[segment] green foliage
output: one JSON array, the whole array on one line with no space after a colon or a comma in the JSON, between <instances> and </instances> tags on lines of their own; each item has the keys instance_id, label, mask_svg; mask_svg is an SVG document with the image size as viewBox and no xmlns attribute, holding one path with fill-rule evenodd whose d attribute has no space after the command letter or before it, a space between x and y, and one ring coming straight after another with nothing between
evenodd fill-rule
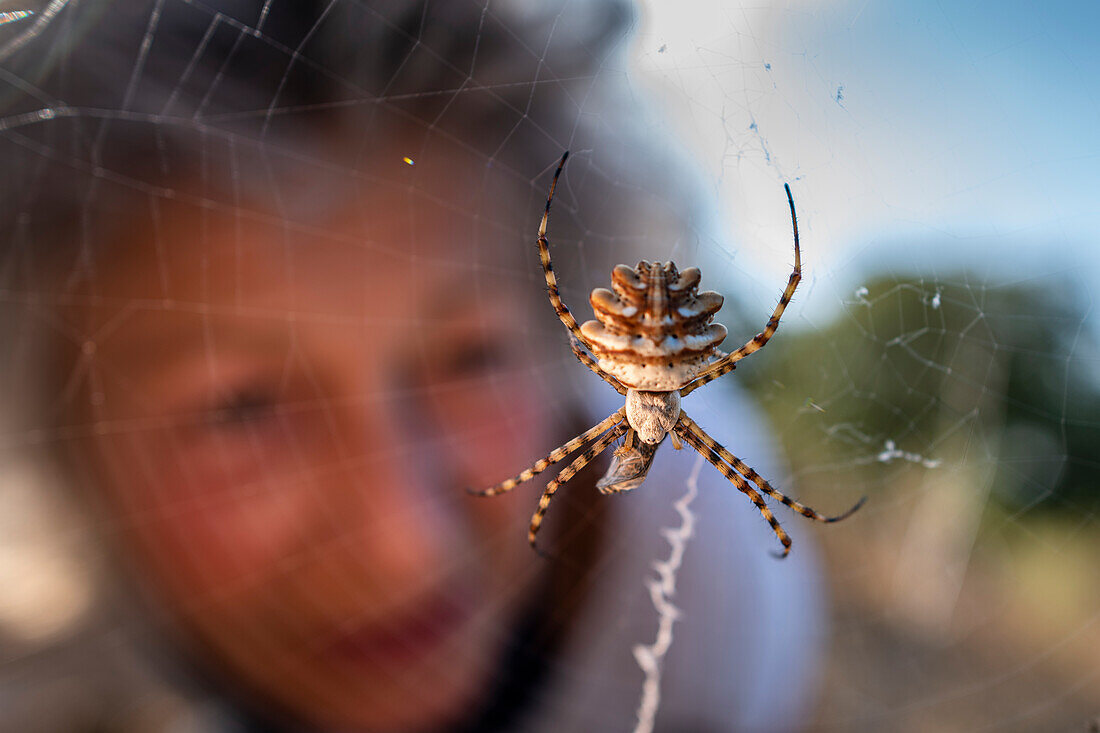
<instances>
[{"instance_id":1,"label":"green foliage","mask_svg":"<svg viewBox=\"0 0 1100 733\"><path fill-rule=\"evenodd\" d=\"M880 489L894 471L977 467L993 472L993 498L1009 511L1041 509L1077 513L1100 509L1100 351L1084 310L1068 294L1022 285L990 286L962 276L954 281L878 278L853 295L841 317L811 333L781 328L775 342L739 368L738 377L753 389L773 418L795 467L824 481Z\"/></svg>"}]
</instances>

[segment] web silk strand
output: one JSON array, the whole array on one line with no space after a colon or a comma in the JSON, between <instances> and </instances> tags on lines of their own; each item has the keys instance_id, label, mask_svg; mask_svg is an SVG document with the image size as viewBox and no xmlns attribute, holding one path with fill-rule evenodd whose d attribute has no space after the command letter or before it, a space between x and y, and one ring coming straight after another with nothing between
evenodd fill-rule
<instances>
[{"instance_id":1,"label":"web silk strand","mask_svg":"<svg viewBox=\"0 0 1100 733\"><path fill-rule=\"evenodd\" d=\"M658 613L658 628L655 640L651 645L637 644L633 650L634 656L644 675L641 699L638 708L634 733L652 733L655 719L660 703L660 687L662 662L673 642L673 625L681 613L671 600L676 591L677 576L689 540L694 536L696 515L689 509L698 492L698 477L704 463L703 458L700 454L686 482L687 492L673 505L681 518L680 527L665 527L660 532L670 544L670 553L667 561L657 561L652 565L658 577L648 579L646 585L653 604Z\"/></svg>"}]
</instances>

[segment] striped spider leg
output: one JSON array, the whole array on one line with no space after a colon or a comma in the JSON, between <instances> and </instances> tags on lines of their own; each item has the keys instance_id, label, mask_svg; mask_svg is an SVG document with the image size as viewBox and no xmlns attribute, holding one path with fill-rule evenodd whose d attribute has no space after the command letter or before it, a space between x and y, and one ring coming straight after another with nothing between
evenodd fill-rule
<instances>
[{"instance_id":1,"label":"striped spider leg","mask_svg":"<svg viewBox=\"0 0 1100 733\"><path fill-rule=\"evenodd\" d=\"M801 278L800 248L796 214L792 195L788 184L784 184L791 214L795 254L794 267L780 300L763 330L739 348L710 365L707 370L681 389L681 396L686 396L696 389L734 370L736 362L763 348L776 331L786 307L791 301Z\"/></svg>"},{"instance_id":2,"label":"striped spider leg","mask_svg":"<svg viewBox=\"0 0 1100 733\"><path fill-rule=\"evenodd\" d=\"M867 497L861 498L854 506L840 515L826 516L788 497L773 487L754 470L713 439L682 410L675 431L680 437L705 458L753 502L772 528L784 548L779 557L786 557L791 547L791 540L765 502L761 494L748 485L746 478L754 484L763 492L809 519L826 523L839 521L849 516L862 506Z\"/></svg>"},{"instance_id":3,"label":"striped spider leg","mask_svg":"<svg viewBox=\"0 0 1100 733\"><path fill-rule=\"evenodd\" d=\"M569 331L572 337L578 341L587 349L591 350L591 346L582 333L576 320L561 298L549 251L549 241L546 235L549 214L557 183L569 154L566 150L560 161L553 178L544 212L538 231L538 237L537 241L541 263L546 281L549 300L559 318Z\"/></svg>"},{"instance_id":4,"label":"striped spider leg","mask_svg":"<svg viewBox=\"0 0 1100 733\"><path fill-rule=\"evenodd\" d=\"M576 339L571 337L570 343L573 353L580 362L600 377L621 395L626 395L628 389L617 379L600 368L594 359L587 353L583 351L580 344Z\"/></svg>"},{"instance_id":5,"label":"striped spider leg","mask_svg":"<svg viewBox=\"0 0 1100 733\"><path fill-rule=\"evenodd\" d=\"M516 476L489 488L480 491L468 490L472 494L479 496L493 496L508 492L516 486L530 480L547 468L559 462L592 440L596 439L586 450L564 469L546 486L531 521L527 538L533 549L542 554L535 545L536 536L552 498L560 486L567 482L578 472L610 446L612 442L630 430L625 423L625 407L618 410L589 430L566 443Z\"/></svg>"},{"instance_id":6,"label":"striped spider leg","mask_svg":"<svg viewBox=\"0 0 1100 733\"><path fill-rule=\"evenodd\" d=\"M620 423L614 427L600 438L548 483L540 499L536 510L531 520L528 532L528 543L538 554L546 556L536 545L536 536L552 498L560 486L566 483L590 462L606 450L613 442L631 429L624 423Z\"/></svg>"},{"instance_id":7,"label":"striped spider leg","mask_svg":"<svg viewBox=\"0 0 1100 733\"><path fill-rule=\"evenodd\" d=\"M549 300L559 318L569 331L572 351L579 361L609 384L620 394L625 395L628 388L614 377L601 368L589 354L581 348L591 351L591 345L582 333L576 319L562 300L553 268L549 248L549 241L546 235L550 210L557 183L569 155L569 151L565 151L554 174L543 215L539 226L537 242L540 256L540 260L544 273Z\"/></svg>"},{"instance_id":8,"label":"striped spider leg","mask_svg":"<svg viewBox=\"0 0 1100 733\"><path fill-rule=\"evenodd\" d=\"M485 497L498 495L511 491L514 487L532 479L544 470L560 461L600 435L625 419L625 408L624 406L590 429L559 447L544 458L537 461L530 467L519 474L496 485L483 490L476 490L468 489L468 493Z\"/></svg>"}]
</instances>

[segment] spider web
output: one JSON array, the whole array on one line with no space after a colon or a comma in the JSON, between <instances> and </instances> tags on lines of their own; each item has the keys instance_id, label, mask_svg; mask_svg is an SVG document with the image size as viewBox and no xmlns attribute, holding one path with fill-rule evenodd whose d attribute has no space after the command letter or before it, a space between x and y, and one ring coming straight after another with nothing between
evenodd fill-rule
<instances>
[{"instance_id":1,"label":"spider web","mask_svg":"<svg viewBox=\"0 0 1100 733\"><path fill-rule=\"evenodd\" d=\"M465 238L454 252L364 237L377 256L462 272L471 300L488 300L502 279L542 290L535 257L500 257L509 243L531 243L553 165L563 148L573 149L550 222L563 298L583 317L585 298L616 262L650 258L701 266L704 285L728 296L721 319L738 345L763 327L791 267L791 233L782 184L790 181L802 232L804 279L772 344L684 406L702 426L781 488L827 514L870 497L855 517L823 529L777 511L796 542L791 561L771 562L774 539L751 505L703 467L694 484L694 460L663 447L650 482L615 502L603 562L582 574L595 591L589 613L615 620L581 640L618 663L605 669L573 646L552 663L551 678L573 680L536 698L534 730L582 721L602 729L631 728L639 705L669 727L698 721L748 730L1084 730L1100 711L1100 586L1096 575L1100 426L1100 352L1090 284L1099 273L1096 98L1086 81L1100 72L1086 8L1037 12L1022 6L913 4L903 10L866 2L732 4L580 2L423 3L155 0L0 0L0 141L5 167L0 283L3 409L0 415L0 577L14 592L0 602L0 701L31 700L27 713L49 730L98 715L95 663L108 658L139 696L158 694L214 727L203 707L107 642L139 614L112 617L101 608L110 571L103 536L118 529L75 509L55 449L97 431L155 429L75 418L111 378L86 333L56 314L61 308L123 301L154 318L180 309L170 296L176 260L161 248L143 282L120 284L96 241L140 217L156 248L165 246L161 210L182 199L247 228L271 227L289 264L298 233L344 237L324 215L361 193L385 190L410 222L427 200L452 213ZM574 427L578 410L594 421L619 406L580 374L565 397L545 407L553 436ZM542 330L519 336L538 358L523 376L543 390L576 366L563 335L544 350ZM46 252L25 223L75 199L76 218L54 222L66 245ZM44 331L87 348L57 380L40 355ZM553 510L580 518L579 534L601 521L597 505L565 490ZM692 670L709 653L730 656L728 678L700 680ZM503 552L524 551L522 522L493 540ZM754 651L725 624L731 615L768 642ZM315 314L287 310L263 315L287 324L310 323ZM598 715L607 669L619 670L606 709ZM490 381L486 403L507 399L502 379ZM399 388L379 385L368 398L399 401ZM411 438L394 448L414 461L422 445ZM42 172L52 166L72 172L65 187ZM446 322L441 314L409 324L412 331ZM459 163L432 168L442 150ZM747 587L776 602L744 600ZM675 502L699 488L691 510Z\"/></svg>"}]
</instances>

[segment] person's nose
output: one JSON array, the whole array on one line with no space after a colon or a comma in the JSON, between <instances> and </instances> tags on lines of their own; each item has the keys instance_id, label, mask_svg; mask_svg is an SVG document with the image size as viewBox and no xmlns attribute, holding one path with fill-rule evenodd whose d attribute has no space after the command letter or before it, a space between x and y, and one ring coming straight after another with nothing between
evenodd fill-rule
<instances>
[{"instance_id":1,"label":"person's nose","mask_svg":"<svg viewBox=\"0 0 1100 733\"><path fill-rule=\"evenodd\" d=\"M345 415L342 425L344 448L347 454L336 491L340 497L331 504L334 510L331 520L340 530L367 572L381 581L422 576L438 568L446 556L453 532L453 501L446 494L443 478L446 474L445 455L433 450L428 437L417 428L418 423L408 407L385 400L372 400Z\"/></svg>"}]
</instances>

